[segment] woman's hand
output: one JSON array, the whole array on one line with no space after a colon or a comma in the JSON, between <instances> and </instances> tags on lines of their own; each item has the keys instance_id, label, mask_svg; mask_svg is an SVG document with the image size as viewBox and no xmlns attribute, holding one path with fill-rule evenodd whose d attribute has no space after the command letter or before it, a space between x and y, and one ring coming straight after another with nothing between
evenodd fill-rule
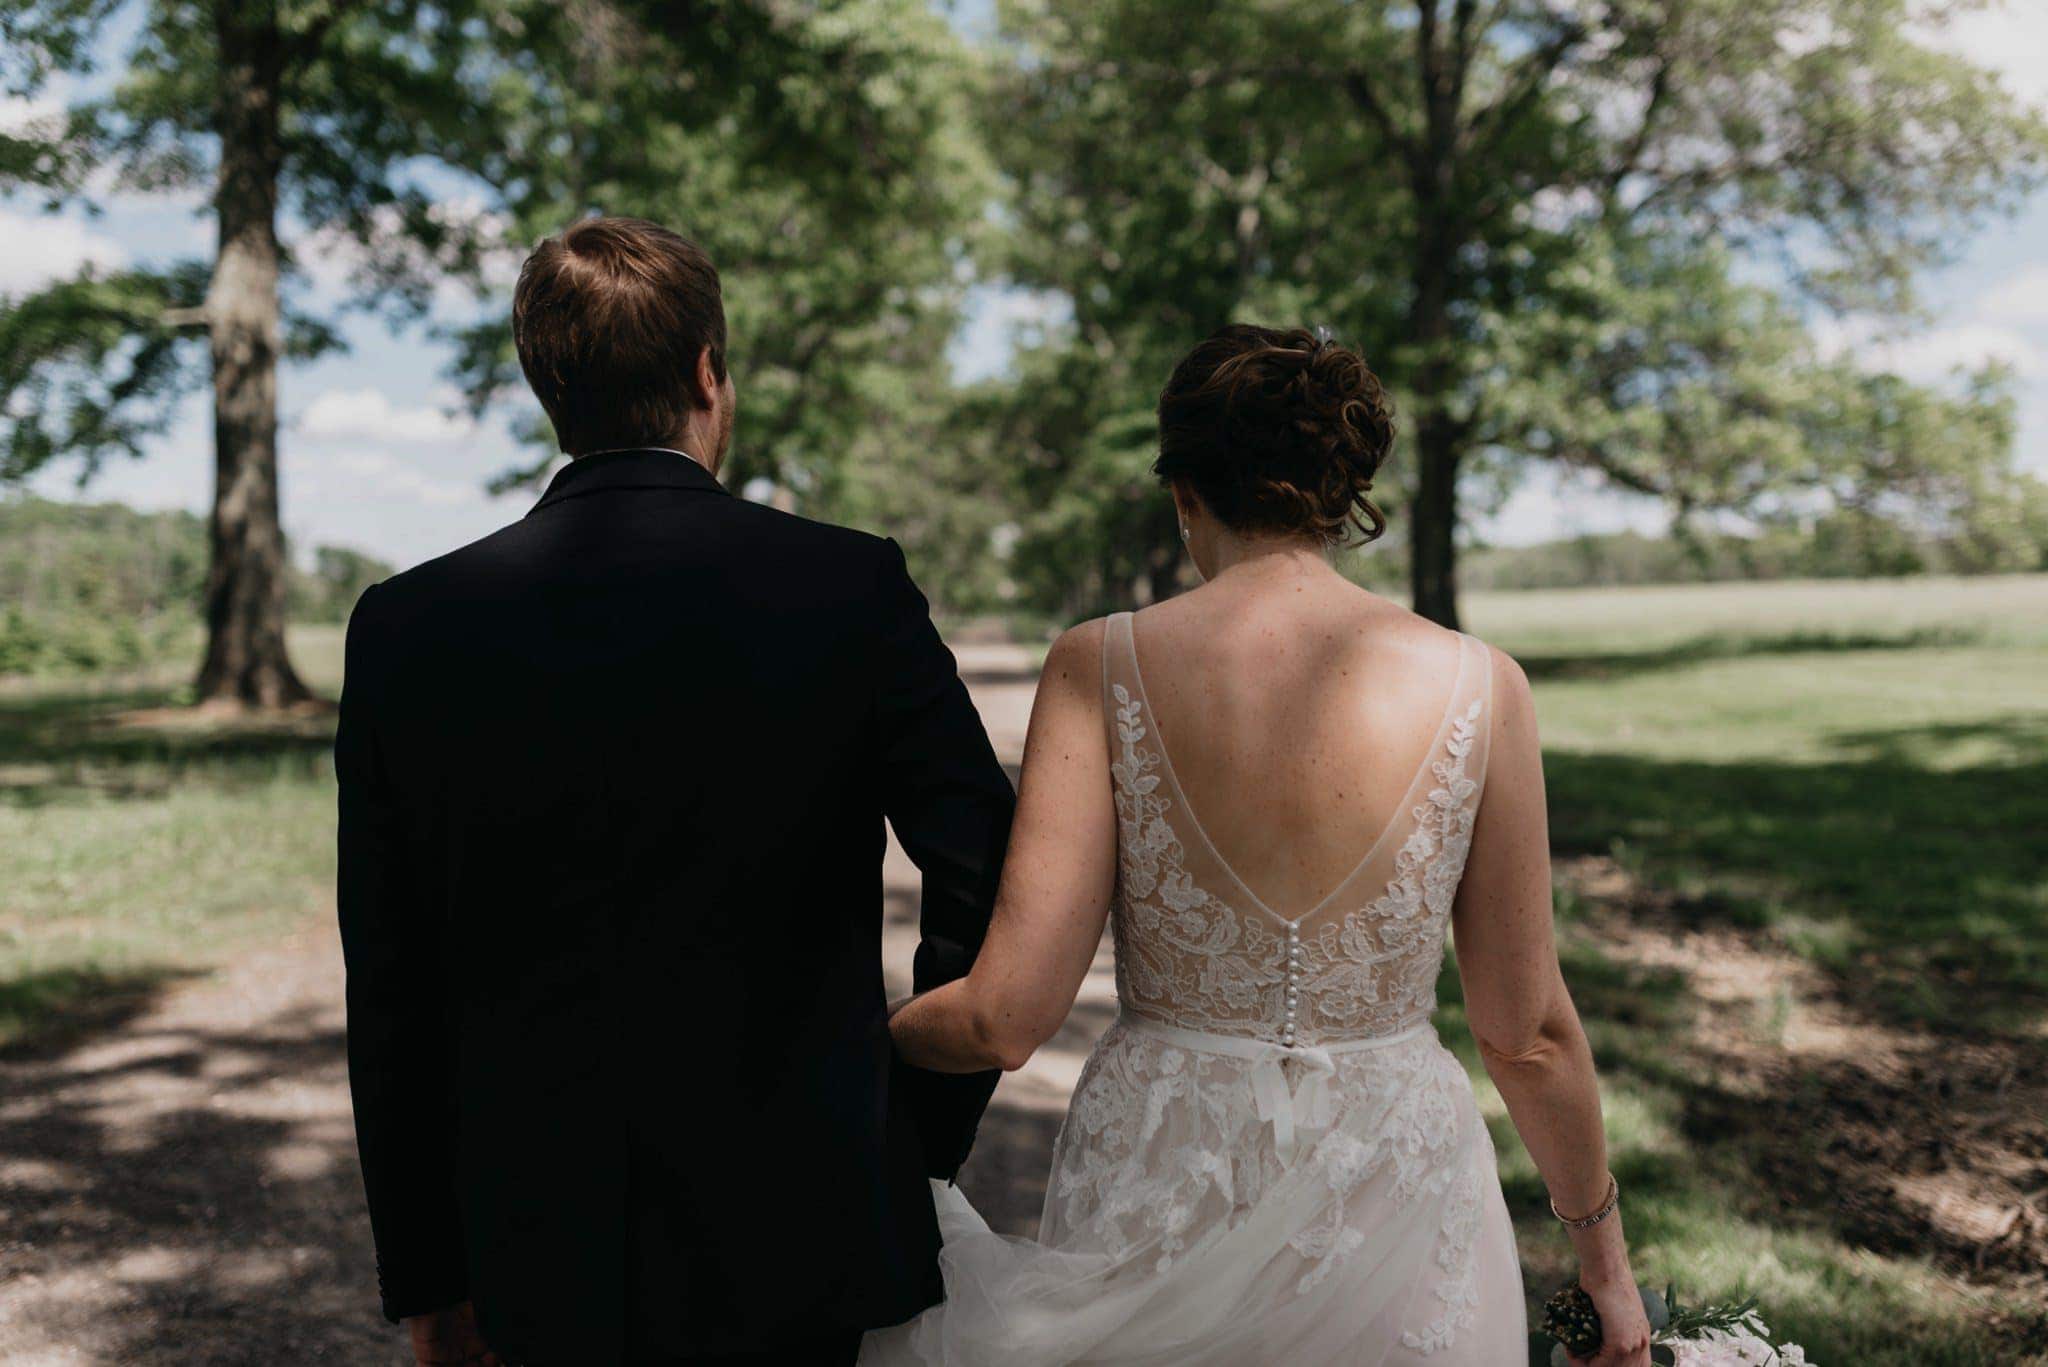
<instances>
[{"instance_id":1,"label":"woman's hand","mask_svg":"<svg viewBox=\"0 0 2048 1367\"><path fill-rule=\"evenodd\" d=\"M1651 1330L1634 1277L1624 1268L1613 1276L1595 1280L1581 1278L1580 1285L1592 1300L1600 1319L1603 1346L1589 1359L1571 1358L1582 1367L1649 1367Z\"/></svg>"}]
</instances>

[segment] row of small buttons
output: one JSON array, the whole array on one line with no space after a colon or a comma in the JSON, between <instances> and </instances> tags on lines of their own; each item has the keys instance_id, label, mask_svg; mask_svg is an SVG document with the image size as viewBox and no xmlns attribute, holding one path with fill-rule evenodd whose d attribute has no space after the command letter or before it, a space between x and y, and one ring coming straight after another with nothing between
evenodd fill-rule
<instances>
[{"instance_id":1,"label":"row of small buttons","mask_svg":"<svg viewBox=\"0 0 2048 1367\"><path fill-rule=\"evenodd\" d=\"M1284 1046L1291 1047L1295 1044L1299 984L1302 956L1298 926L1288 925L1288 959L1285 1014L1281 1041Z\"/></svg>"}]
</instances>

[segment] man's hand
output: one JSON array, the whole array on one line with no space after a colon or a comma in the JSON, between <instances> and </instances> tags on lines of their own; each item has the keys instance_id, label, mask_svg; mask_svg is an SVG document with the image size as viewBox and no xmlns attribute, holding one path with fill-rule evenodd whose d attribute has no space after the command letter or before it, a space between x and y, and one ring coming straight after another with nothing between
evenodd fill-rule
<instances>
[{"instance_id":1,"label":"man's hand","mask_svg":"<svg viewBox=\"0 0 2048 1367\"><path fill-rule=\"evenodd\" d=\"M503 1367L502 1359L485 1344L476 1324L472 1304L466 1301L454 1306L424 1314L406 1317L404 1323L409 1332L416 1363L420 1367Z\"/></svg>"}]
</instances>

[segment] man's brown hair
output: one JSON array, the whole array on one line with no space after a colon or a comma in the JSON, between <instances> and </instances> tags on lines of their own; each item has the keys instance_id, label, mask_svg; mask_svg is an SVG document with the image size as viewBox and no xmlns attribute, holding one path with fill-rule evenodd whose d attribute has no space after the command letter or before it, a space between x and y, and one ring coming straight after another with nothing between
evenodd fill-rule
<instances>
[{"instance_id":1,"label":"man's brown hair","mask_svg":"<svg viewBox=\"0 0 2048 1367\"><path fill-rule=\"evenodd\" d=\"M694 409L710 407L712 396L698 390L697 358L709 345L713 372L721 384L725 377L726 326L718 274L706 255L691 241L654 223L622 216L585 219L540 243L522 266L513 301L513 336L525 377L552 421L562 450L572 454L672 441Z\"/></svg>"}]
</instances>

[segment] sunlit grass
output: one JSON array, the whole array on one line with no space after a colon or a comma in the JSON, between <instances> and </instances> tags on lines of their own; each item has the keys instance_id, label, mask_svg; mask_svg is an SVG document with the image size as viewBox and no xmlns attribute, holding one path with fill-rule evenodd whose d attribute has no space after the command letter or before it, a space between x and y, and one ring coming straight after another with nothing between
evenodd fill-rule
<instances>
[{"instance_id":1,"label":"sunlit grass","mask_svg":"<svg viewBox=\"0 0 2048 1367\"><path fill-rule=\"evenodd\" d=\"M234 949L301 924L331 907L333 790L323 718L283 727L132 725L120 719L139 709L160 709L183 700L183 679L159 674L121 680L12 685L0 695L0 1045L82 1010L97 1010L177 973L204 968ZM324 627L294 636L295 654L310 680L330 691L339 680L339 631Z\"/></svg>"},{"instance_id":2,"label":"sunlit grass","mask_svg":"<svg viewBox=\"0 0 2048 1367\"><path fill-rule=\"evenodd\" d=\"M1816 965L1894 1024L2038 1031L2048 1019L2048 609L2048 576L1976 581L1716 586L1475 596L1469 605L1470 628L1518 656L1536 684L1559 852L1601 855L1690 918L1721 922ZM1839 1238L1823 1211L1780 1207L1747 1164L1744 1146L1685 1128L1686 1097L1695 1085L1683 981L1609 961L1579 925L1581 909L1568 889L1560 895L1561 953L1603 1072L1609 1138L1639 1275L1695 1299L1757 1295L1780 1337L1805 1343L1816 1361L1870 1367L2048 1363L2048 1344L2021 1340L2048 1325L2048 1308L2018 1292L1970 1285L1920 1259L1882 1256ZM1454 974L1445 976L1445 1034L1473 1068L1498 1148L1534 1302L1571 1277L1569 1247L1544 1212L1542 1187L1464 1033ZM1769 1002L1750 1029L1766 1043L1782 1028L1786 1002Z\"/></svg>"}]
</instances>

